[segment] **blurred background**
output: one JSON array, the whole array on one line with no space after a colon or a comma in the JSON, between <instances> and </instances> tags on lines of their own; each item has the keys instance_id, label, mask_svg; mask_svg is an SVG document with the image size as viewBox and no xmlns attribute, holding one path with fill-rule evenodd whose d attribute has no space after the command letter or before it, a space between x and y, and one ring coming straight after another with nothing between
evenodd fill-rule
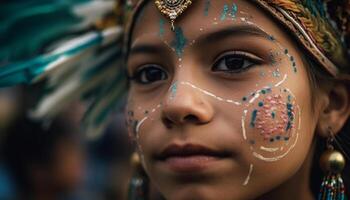
<instances>
[{"instance_id":1,"label":"blurred background","mask_svg":"<svg viewBox=\"0 0 350 200\"><path fill-rule=\"evenodd\" d=\"M111 200L126 199L128 183L132 174L132 170L129 163L129 158L132 151L132 146L128 139L122 110L117 110L111 117L111 122L102 136L92 140L87 140L79 124L85 108L82 102L73 102L51 121L41 123L30 120L27 116L29 110L35 102L40 90L35 87L19 87L0 90L0 126L1 136L0 143L1 154L0 167L0 199L64 199L71 200L78 199L97 200L102 199Z\"/></svg>"},{"instance_id":2,"label":"blurred background","mask_svg":"<svg viewBox=\"0 0 350 200\"><path fill-rule=\"evenodd\" d=\"M125 17L132 8L132 0L0 0L0 200L127 200L129 182L135 171L129 161L134 148L127 134L124 116L124 109L126 89L125 75L119 66L122 58L121 49ZM40 117L48 115L50 120L38 121L30 118L39 102L46 98L50 104L45 112L39 112ZM88 137L87 129L82 125L81 121L86 110L92 111L93 117L84 119L89 123L102 130L101 134ZM54 96L54 102L49 96ZM104 122L108 122L105 129Z\"/></svg>"}]
</instances>

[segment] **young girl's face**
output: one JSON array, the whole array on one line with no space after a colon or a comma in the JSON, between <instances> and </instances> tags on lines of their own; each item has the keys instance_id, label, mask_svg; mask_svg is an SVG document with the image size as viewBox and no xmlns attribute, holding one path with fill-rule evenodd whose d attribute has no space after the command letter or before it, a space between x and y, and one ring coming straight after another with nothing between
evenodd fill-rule
<instances>
[{"instance_id":1,"label":"young girl's face","mask_svg":"<svg viewBox=\"0 0 350 200\"><path fill-rule=\"evenodd\" d=\"M161 15L152 1L145 6L139 15L132 34L128 66L128 72L131 77L131 82L127 112L127 119L130 135L135 139L144 167L152 181L167 199L253 199L271 191L276 187L294 179L306 168L317 119L317 114L312 111L310 86L305 65L302 60L302 54L295 42L283 31L283 27L275 22L256 5L242 0L204 0L194 2L176 21L175 31L172 31L169 20Z\"/></svg>"}]
</instances>

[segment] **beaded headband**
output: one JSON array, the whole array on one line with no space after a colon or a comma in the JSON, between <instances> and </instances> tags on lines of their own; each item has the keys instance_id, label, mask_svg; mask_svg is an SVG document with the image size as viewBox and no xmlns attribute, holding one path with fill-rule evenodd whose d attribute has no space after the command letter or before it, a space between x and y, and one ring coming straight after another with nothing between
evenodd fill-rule
<instances>
[{"instance_id":1,"label":"beaded headband","mask_svg":"<svg viewBox=\"0 0 350 200\"><path fill-rule=\"evenodd\" d=\"M268 12L288 29L298 40L307 51L312 54L315 60L324 67L325 70L333 76L338 78L350 80L349 72L350 72L349 62L350 54L346 47L346 35L347 33L350 40L350 22L347 21L348 16L350 16L350 2L347 2L348 9L340 20L342 23L340 27L337 24L326 12L330 1L318 1L312 2L304 0L250 0ZM159 11L169 19L173 30L175 21L195 0L155 0L155 4ZM129 37L135 22L135 17L145 3L150 2L147 0L140 0L134 9L133 17L131 18L126 37L127 45L129 45ZM350 44L347 45L349 50Z\"/></svg>"}]
</instances>

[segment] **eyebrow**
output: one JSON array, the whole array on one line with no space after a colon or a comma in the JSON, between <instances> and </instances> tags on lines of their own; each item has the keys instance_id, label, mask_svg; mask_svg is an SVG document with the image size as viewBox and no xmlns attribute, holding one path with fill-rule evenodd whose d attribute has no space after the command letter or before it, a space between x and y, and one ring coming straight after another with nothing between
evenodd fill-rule
<instances>
[{"instance_id":1,"label":"eyebrow","mask_svg":"<svg viewBox=\"0 0 350 200\"><path fill-rule=\"evenodd\" d=\"M148 44L142 44L140 45L136 45L136 46L131 48L129 54L129 55L134 54L158 54L162 52L163 51L162 48L156 45Z\"/></svg>"},{"instance_id":2,"label":"eyebrow","mask_svg":"<svg viewBox=\"0 0 350 200\"><path fill-rule=\"evenodd\" d=\"M210 32L200 36L196 41L200 44L204 43L208 43L217 42L218 38L223 39L225 39L229 37L241 35L245 35L256 36L268 39L273 37L260 28L256 26L250 25L237 25L235 26L231 26L225 27L221 29ZM161 46L160 46L152 44L139 44L141 45L136 45L130 49L130 50L127 54L127 58L131 55L138 54L159 54L165 51L164 50Z\"/></svg>"},{"instance_id":3,"label":"eyebrow","mask_svg":"<svg viewBox=\"0 0 350 200\"><path fill-rule=\"evenodd\" d=\"M259 27L251 25L239 25L235 26L231 26L225 27L221 29L210 32L199 37L196 41L199 43L206 43L217 42L218 39L225 39L229 37L235 36L242 35L256 36L268 39L273 37L269 34L267 33Z\"/></svg>"}]
</instances>

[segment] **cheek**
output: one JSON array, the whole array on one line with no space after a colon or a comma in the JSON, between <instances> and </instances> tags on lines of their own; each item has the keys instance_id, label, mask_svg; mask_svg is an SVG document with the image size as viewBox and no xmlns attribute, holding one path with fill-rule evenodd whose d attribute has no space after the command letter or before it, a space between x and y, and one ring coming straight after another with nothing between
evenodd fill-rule
<instances>
[{"instance_id":1,"label":"cheek","mask_svg":"<svg viewBox=\"0 0 350 200\"><path fill-rule=\"evenodd\" d=\"M150 110L144 107L143 104L138 103L137 106L133 103L128 103L127 107L125 111L126 124L128 129L128 132L130 139L135 140L137 139L140 134L141 130L141 126L150 118L149 114L154 112L152 112L153 109Z\"/></svg>"},{"instance_id":2,"label":"cheek","mask_svg":"<svg viewBox=\"0 0 350 200\"><path fill-rule=\"evenodd\" d=\"M141 153L141 157L143 154L144 145L141 146L141 143L144 143L144 138L152 137L155 132L159 130L157 127L161 125L160 112L162 108L163 104L161 100L157 99L146 101L134 101L129 98L126 109L125 114L126 123L128 130L129 138L136 143L137 150ZM131 97L137 99L137 95L130 94L130 98Z\"/></svg>"},{"instance_id":3,"label":"cheek","mask_svg":"<svg viewBox=\"0 0 350 200\"><path fill-rule=\"evenodd\" d=\"M242 120L242 131L243 137L249 145L253 156L258 159L269 162L280 160L288 154L295 146L299 138L300 120L301 120L300 113L300 109L296 102L295 96L291 92L291 91L285 88L274 88L264 92L260 91L259 97L249 104L247 109L244 110Z\"/></svg>"}]
</instances>

